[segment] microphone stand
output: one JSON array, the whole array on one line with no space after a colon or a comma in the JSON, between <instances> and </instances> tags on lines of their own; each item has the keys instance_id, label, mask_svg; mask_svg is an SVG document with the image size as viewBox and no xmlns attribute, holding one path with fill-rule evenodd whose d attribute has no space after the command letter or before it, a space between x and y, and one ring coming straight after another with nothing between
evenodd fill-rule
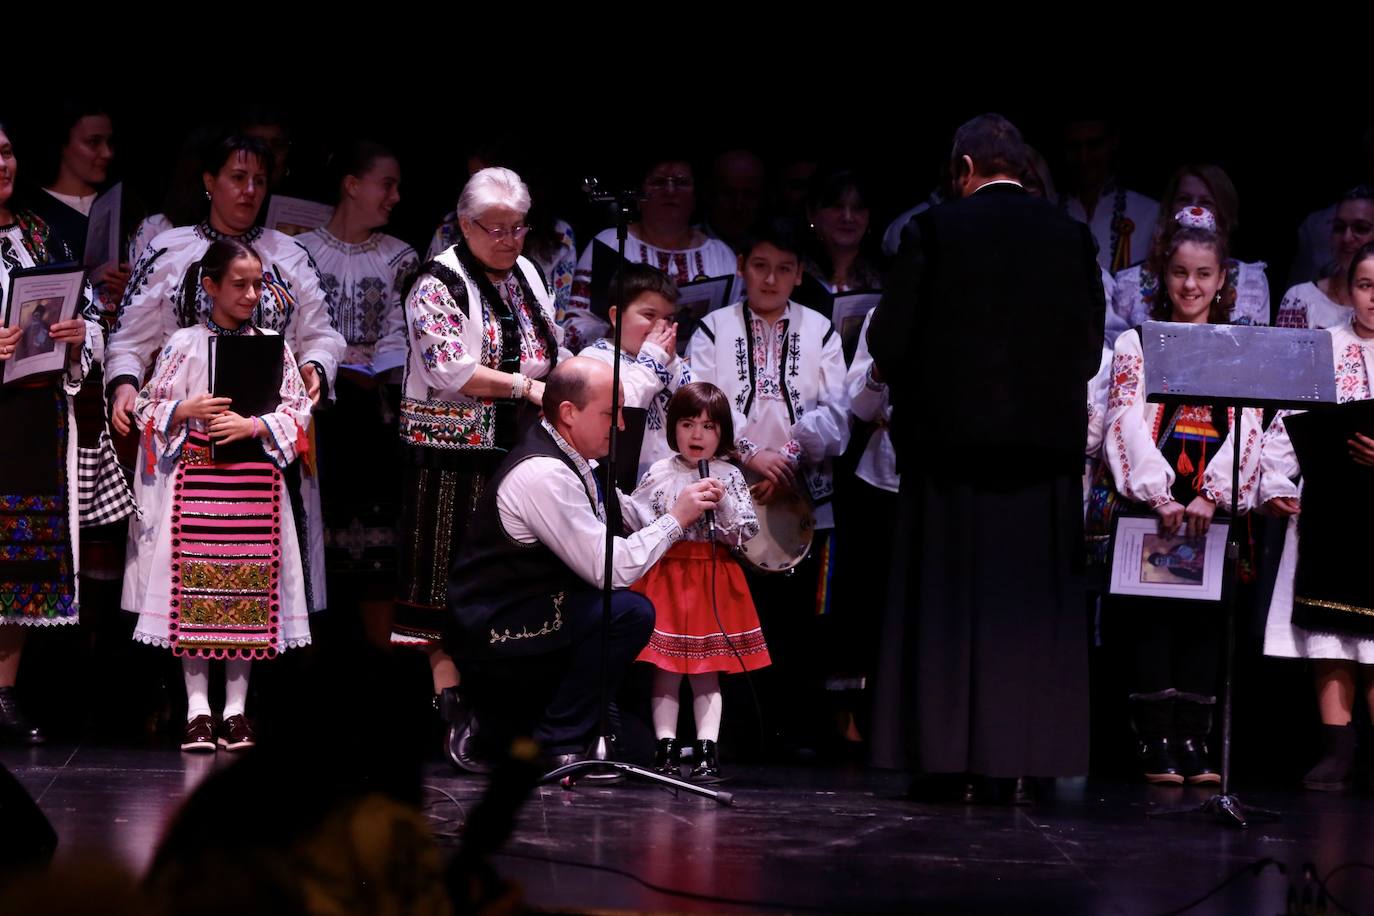
<instances>
[{"instance_id":1,"label":"microphone stand","mask_svg":"<svg viewBox=\"0 0 1374 916\"><path fill-rule=\"evenodd\" d=\"M637 765L611 759L609 708L609 631L613 590L614 524L620 518L615 470L621 405L620 379L623 321L616 320L613 332L612 421L610 427L610 450L606 460L606 528L602 593L600 715L597 736L588 759L559 767L543 775L540 784L560 783L565 789L571 789L582 776L593 782L615 780L620 776L632 776L669 788L685 791L729 806L733 804L733 794L661 774ZM598 179L586 178L582 188L590 200L615 204L618 255L616 299L623 313L623 272L618 268L625 263L625 250L630 214L641 195L636 191L607 192L601 190Z\"/></svg>"}]
</instances>

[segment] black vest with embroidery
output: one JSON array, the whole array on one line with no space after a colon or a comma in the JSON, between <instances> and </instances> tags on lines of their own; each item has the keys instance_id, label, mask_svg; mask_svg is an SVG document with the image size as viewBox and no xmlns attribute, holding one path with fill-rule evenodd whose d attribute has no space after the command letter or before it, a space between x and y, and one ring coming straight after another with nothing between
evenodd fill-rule
<instances>
[{"instance_id":1,"label":"black vest with embroidery","mask_svg":"<svg viewBox=\"0 0 1374 916\"><path fill-rule=\"evenodd\" d=\"M486 485L469 523L469 533L453 567L448 595L456 626L457 648L461 657L476 658L509 655L540 654L567 646L568 637L562 610L563 596L569 591L590 589L590 585L568 567L551 548L541 542L522 544L509 536L501 523L497 497L501 483L523 461L537 457L552 457L561 461L581 480L577 468L540 423L527 430L518 444L507 454Z\"/></svg>"}]
</instances>

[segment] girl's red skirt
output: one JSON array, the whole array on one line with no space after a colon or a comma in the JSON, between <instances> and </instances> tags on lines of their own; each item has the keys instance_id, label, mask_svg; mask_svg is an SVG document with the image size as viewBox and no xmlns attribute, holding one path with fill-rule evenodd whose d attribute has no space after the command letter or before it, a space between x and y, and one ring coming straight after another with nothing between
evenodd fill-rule
<instances>
[{"instance_id":1,"label":"girl's red skirt","mask_svg":"<svg viewBox=\"0 0 1374 916\"><path fill-rule=\"evenodd\" d=\"M688 674L753 670L772 663L742 568L723 545L715 546L715 610L711 600L711 544L682 540L676 545L631 588L652 600L657 618L651 640L637 658L664 670Z\"/></svg>"}]
</instances>

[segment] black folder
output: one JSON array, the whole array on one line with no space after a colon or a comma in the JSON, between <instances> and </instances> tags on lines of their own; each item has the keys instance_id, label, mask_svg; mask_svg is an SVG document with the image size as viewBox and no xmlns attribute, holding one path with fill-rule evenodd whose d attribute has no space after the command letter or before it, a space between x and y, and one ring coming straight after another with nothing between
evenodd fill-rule
<instances>
[{"instance_id":1,"label":"black folder","mask_svg":"<svg viewBox=\"0 0 1374 916\"><path fill-rule=\"evenodd\" d=\"M1308 487L1315 481L1322 487L1330 485L1339 488L1368 483L1374 470L1358 464L1349 455L1348 442L1357 432L1374 439L1374 400L1365 400L1319 408L1287 417L1284 422Z\"/></svg>"},{"instance_id":2,"label":"black folder","mask_svg":"<svg viewBox=\"0 0 1374 916\"><path fill-rule=\"evenodd\" d=\"M617 446L615 458L616 470L615 487L627 494L631 493L638 484L640 455L645 435L648 410L644 408L622 407L622 414L626 427L617 433ZM595 471L605 489L607 462L601 461ZM656 435L662 435L661 431Z\"/></svg>"},{"instance_id":3,"label":"black folder","mask_svg":"<svg viewBox=\"0 0 1374 916\"><path fill-rule=\"evenodd\" d=\"M620 257L617 249L597 240L593 240L592 274L589 293L589 303L592 313L604 320L608 320L608 314L612 292L611 282L618 269L629 261Z\"/></svg>"},{"instance_id":4,"label":"black folder","mask_svg":"<svg viewBox=\"0 0 1374 916\"><path fill-rule=\"evenodd\" d=\"M1298 458L1303 477L1302 510L1298 518L1298 557L1294 583L1293 624L1308 630L1366 635L1374 633L1374 620L1364 613L1352 612L1344 608L1374 608L1374 589L1367 573L1369 539L1361 534L1363 521L1374 508L1374 469L1355 462L1350 455L1348 442L1357 432L1374 438L1374 401L1364 400L1290 416L1284 422Z\"/></svg>"},{"instance_id":5,"label":"black folder","mask_svg":"<svg viewBox=\"0 0 1374 916\"><path fill-rule=\"evenodd\" d=\"M244 417L259 416L276 411L280 407L284 349L284 338L279 335L258 334L243 336L216 336L210 340L209 363L210 385L213 396L231 398L230 410ZM225 463L264 461L265 454L259 441L250 438L223 445L210 444L212 461Z\"/></svg>"}]
</instances>

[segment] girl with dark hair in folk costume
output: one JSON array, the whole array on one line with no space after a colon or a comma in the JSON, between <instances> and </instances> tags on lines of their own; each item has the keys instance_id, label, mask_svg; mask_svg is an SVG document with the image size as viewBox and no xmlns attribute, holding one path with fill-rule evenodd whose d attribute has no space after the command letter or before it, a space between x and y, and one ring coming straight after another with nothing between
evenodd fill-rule
<instances>
[{"instance_id":1,"label":"girl with dark hair in folk costume","mask_svg":"<svg viewBox=\"0 0 1374 916\"><path fill-rule=\"evenodd\" d=\"M632 587L652 600L657 618L648 644L637 658L656 666L651 707L657 745L654 767L661 773L678 777L681 745L677 738L680 687L684 675L691 685L696 732L690 778L701 783L720 780L717 750L722 709L719 673L757 669L771 664L762 629L742 570L725 549L740 546L760 531L750 492L740 471L731 463L734 453L733 419L729 399L714 385L694 381L679 388L667 406L666 442L676 454L656 461L624 505L627 523L638 530L670 512L682 490L700 480L699 461L709 461L709 476L722 482L724 495L715 508L714 526L703 517L690 527L680 541Z\"/></svg>"},{"instance_id":2,"label":"girl with dark hair in folk costume","mask_svg":"<svg viewBox=\"0 0 1374 916\"><path fill-rule=\"evenodd\" d=\"M202 325L213 305L197 274L198 264L217 239L236 239L252 247L263 263L263 292L253 316L253 325L282 334L300 362L297 370L313 403L328 397L346 343L336 329L327 296L310 255L295 239L277 231L254 226L266 195L273 154L261 140L228 133L214 138L203 150L201 180L208 203L208 216L200 223L163 231L150 241L135 266L110 337L105 358L106 393L110 401L112 423L117 434L128 434L134 402L148 367L177 329ZM319 487L311 457L287 470L288 491L307 571L306 596L313 612L327 605L323 565L324 543ZM128 587L127 573L122 607L133 612L140 609ZM134 556L127 561L132 565L143 562Z\"/></svg>"},{"instance_id":3,"label":"girl with dark hair in folk costume","mask_svg":"<svg viewBox=\"0 0 1374 916\"><path fill-rule=\"evenodd\" d=\"M1374 602L1365 565L1370 541L1361 523L1369 495L1356 481L1369 481L1374 461L1374 442L1367 433L1353 435L1346 444L1351 462L1344 468L1331 468L1319 477L1315 468L1305 476L1286 424L1294 412L1282 411L1265 434L1259 500L1270 513L1287 519L1285 541L1265 631L1264 653L1270 656L1311 660L1321 724L1321 758L1302 778L1305 788L1322 791L1344 791L1354 783L1357 729L1353 722L1357 691L1364 694L1367 713L1374 720ZM1330 328L1338 402L1374 400L1374 242L1360 247L1350 259L1345 279L1352 310L1346 322Z\"/></svg>"},{"instance_id":4,"label":"girl with dark hair in folk costume","mask_svg":"<svg viewBox=\"0 0 1374 916\"><path fill-rule=\"evenodd\" d=\"M189 751L239 750L255 743L244 709L251 663L310 643L304 569L295 524L283 484L283 470L307 451L311 404L289 346L283 346L279 407L268 415L243 417L235 412L230 400L210 395L209 368L213 338L276 333L256 328L252 322L264 285L261 259L240 240L222 239L214 242L194 269L213 305L204 323L175 332L160 353L152 377L137 398L133 414L144 436L136 483L144 517L130 527L130 555L137 563L129 570L125 600L140 613L134 639L168 649L182 658L189 707L181 749ZM212 723L208 694L209 660L225 660L225 704L218 729ZM251 439L261 442L261 458L240 462L215 461L209 446Z\"/></svg>"},{"instance_id":5,"label":"girl with dark hair in folk costume","mask_svg":"<svg viewBox=\"0 0 1374 916\"><path fill-rule=\"evenodd\" d=\"M1145 356L1140 332L1130 329L1116 340L1105 424L1104 456L1119 496L1157 513L1161 538L1183 533L1195 538L1205 537L1216 508L1230 506L1233 456L1232 436L1241 435L1240 508L1247 507L1258 484L1262 414L1255 409L1218 411L1210 405L1190 404L1171 406L1145 402ZM1216 783L1221 779L1210 763L1206 740L1214 719L1222 621L1216 604L1173 599L1113 597L1103 616L1126 650L1132 722L1137 735L1139 764L1146 781L1159 784ZM1164 281L1165 290L1151 315L1157 321L1225 324L1235 297L1234 278L1228 269L1226 243L1210 210L1192 207L1175 215L1172 230L1158 237L1147 266Z\"/></svg>"}]
</instances>

